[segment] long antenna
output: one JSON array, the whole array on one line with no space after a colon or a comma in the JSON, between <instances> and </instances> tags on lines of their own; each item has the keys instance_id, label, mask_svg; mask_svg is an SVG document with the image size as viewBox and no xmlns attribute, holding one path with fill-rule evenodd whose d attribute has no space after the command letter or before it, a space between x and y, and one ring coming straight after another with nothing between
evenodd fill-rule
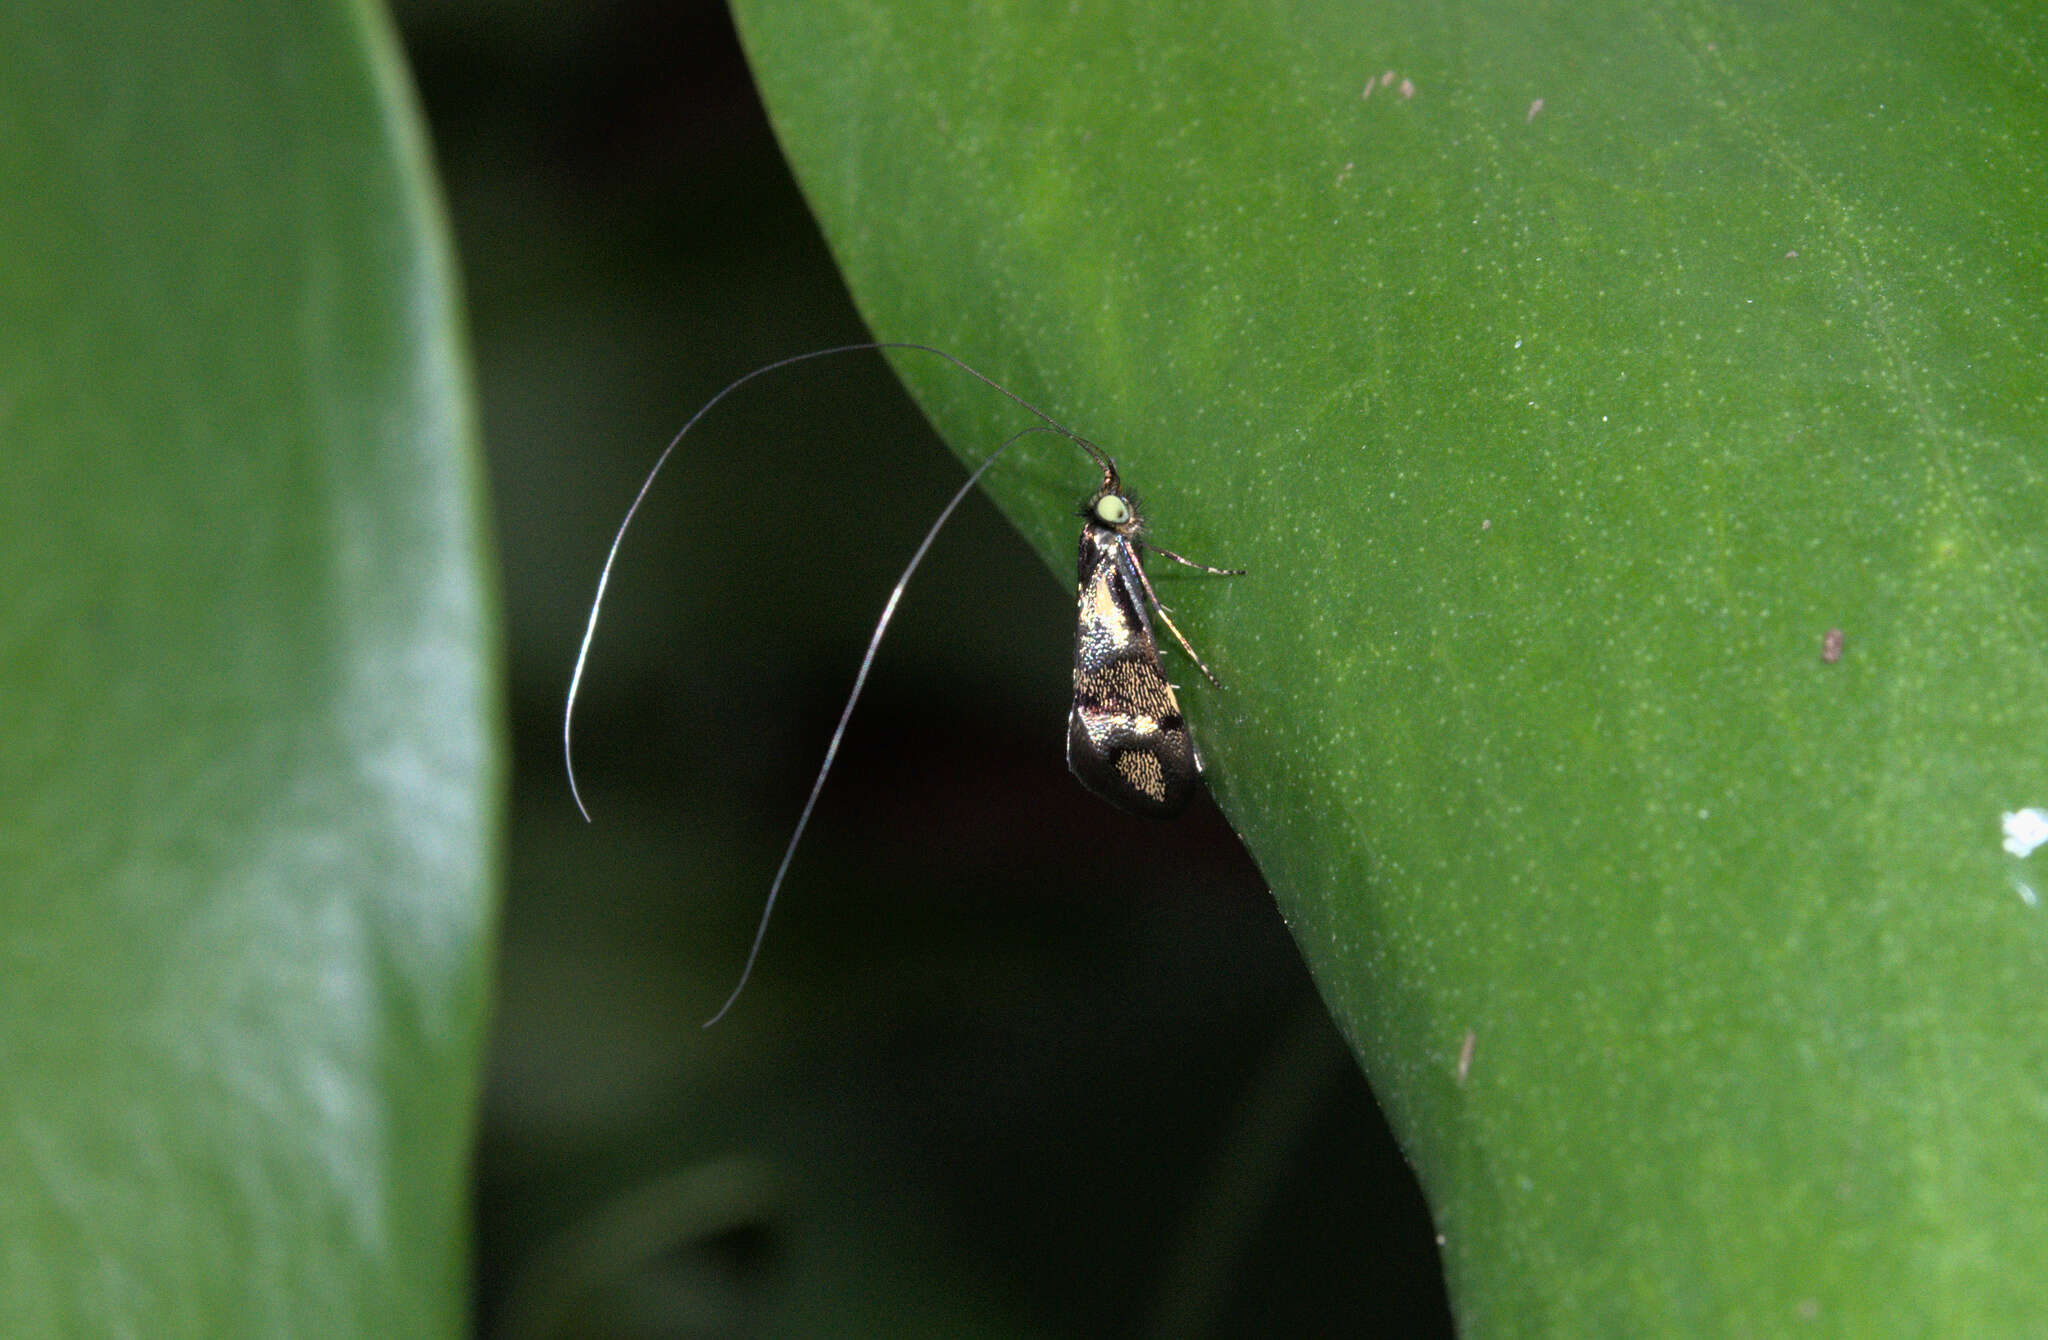
<instances>
[{"instance_id":1,"label":"long antenna","mask_svg":"<svg viewBox=\"0 0 2048 1340\"><path fill-rule=\"evenodd\" d=\"M864 351L907 350L932 354L961 369L1042 420L1046 428L1032 431L1050 431L1073 441L1113 477L1115 464L1101 448L1058 422L1049 414L952 354L929 345L912 342L881 341L846 344L790 356L765 364L732 381L703 404L664 447L640 485L614 536L602 567L567 692L563 728L564 758L572 797L587 823L591 815L581 795L573 761L573 715L596 631L607 587L625 536L660 472L686 436L720 402L742 386L766 374L813 359ZM982 470L1016 440L1014 436L987 459ZM981 476L978 468L967 487ZM950 504L940 521L953 510Z\"/></svg>"},{"instance_id":2,"label":"long antenna","mask_svg":"<svg viewBox=\"0 0 2048 1340\"><path fill-rule=\"evenodd\" d=\"M703 1027L708 1028L720 1021L736 1002L748 982L761 948L783 881L810 820L884 636L910 580L948 519L996 460L1015 442L1032 433L1056 431L1043 426L1035 426L1019 431L998 447L977 467L946 504L914 552L892 590L870 638L845 705L832 734L818 772L771 883L753 941L738 980L727 999Z\"/></svg>"}]
</instances>

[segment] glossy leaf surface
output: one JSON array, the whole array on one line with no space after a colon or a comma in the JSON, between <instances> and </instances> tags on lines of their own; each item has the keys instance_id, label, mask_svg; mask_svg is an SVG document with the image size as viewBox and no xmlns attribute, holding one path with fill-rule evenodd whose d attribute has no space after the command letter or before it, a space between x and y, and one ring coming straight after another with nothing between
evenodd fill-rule
<instances>
[{"instance_id":1,"label":"glossy leaf surface","mask_svg":"<svg viewBox=\"0 0 2048 1340\"><path fill-rule=\"evenodd\" d=\"M474 443L449 257L404 76L380 11L359 3L70 6L30 3L0 17L0 441L0 694L7 702L0 822L0 1334L31 1335L422 1335L457 1331L466 1312L466 1162L480 1045L498 788L494 615L480 534Z\"/></svg>"}]
</instances>

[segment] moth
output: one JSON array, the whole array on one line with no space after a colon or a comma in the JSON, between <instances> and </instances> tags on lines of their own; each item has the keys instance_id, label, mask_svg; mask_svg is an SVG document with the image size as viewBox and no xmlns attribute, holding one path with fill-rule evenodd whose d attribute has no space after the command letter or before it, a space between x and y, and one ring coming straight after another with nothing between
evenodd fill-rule
<instances>
[{"instance_id":1,"label":"moth","mask_svg":"<svg viewBox=\"0 0 2048 1340\"><path fill-rule=\"evenodd\" d=\"M1088 790L1122 809L1155 818L1170 818L1184 810L1201 781L1202 762L1161 660L1148 608L1213 685L1218 682L1161 605L1138 556L1143 549L1208 574L1236 577L1242 570L1207 567L1141 539L1142 517L1108 452L962 360L934 346L908 342L861 342L802 353L761 366L730 383L696 411L657 457L620 522L602 567L567 692L563 729L564 755L572 797L586 820L590 817L574 775L572 719L608 584L627 531L665 464L691 430L721 401L754 379L804 361L861 351L906 350L935 355L991 387L1041 421L1011 436L983 459L939 513L903 570L883 607L806 801L771 882L757 929L736 984L706 1028L729 1013L750 979L782 886L831 769L881 643L910 580L952 513L1009 447L1034 432L1054 433L1078 445L1102 471L1102 483L1083 504L1078 566L1078 614L1067 754L1069 768Z\"/></svg>"},{"instance_id":2,"label":"moth","mask_svg":"<svg viewBox=\"0 0 2048 1340\"><path fill-rule=\"evenodd\" d=\"M1154 610L1193 663L1214 685L1218 682L1161 605L1137 555L1141 548L1215 576L1243 575L1243 570L1212 568L1138 539L1143 524L1134 499L1124 490L1115 466L1104 454L1102 484L1083 506L1078 562L1077 630L1067 754L1069 768L1087 789L1120 808L1149 817L1170 818L1184 810L1199 783L1203 764L1162 664L1147 608Z\"/></svg>"}]
</instances>

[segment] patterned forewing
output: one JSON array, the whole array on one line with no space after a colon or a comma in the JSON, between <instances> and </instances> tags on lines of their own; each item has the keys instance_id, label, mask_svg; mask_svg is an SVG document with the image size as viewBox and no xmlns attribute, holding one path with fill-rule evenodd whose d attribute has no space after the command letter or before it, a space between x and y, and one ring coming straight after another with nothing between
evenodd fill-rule
<instances>
[{"instance_id":1,"label":"patterned forewing","mask_svg":"<svg viewBox=\"0 0 2048 1340\"><path fill-rule=\"evenodd\" d=\"M1108 528L1088 525L1082 531L1078 570L1078 606L1073 705L1069 723L1068 758L1070 769L1088 790L1128 811L1161 818L1177 815L1187 804L1200 773L1190 733L1162 666L1153 633L1128 565L1136 563L1124 539Z\"/></svg>"}]
</instances>

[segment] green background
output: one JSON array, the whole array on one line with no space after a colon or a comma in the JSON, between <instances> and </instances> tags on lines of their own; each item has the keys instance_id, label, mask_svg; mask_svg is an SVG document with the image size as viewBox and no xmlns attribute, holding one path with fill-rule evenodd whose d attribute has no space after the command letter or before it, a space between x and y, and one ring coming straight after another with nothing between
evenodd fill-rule
<instances>
[{"instance_id":1,"label":"green background","mask_svg":"<svg viewBox=\"0 0 2048 1340\"><path fill-rule=\"evenodd\" d=\"M2042 1314L2044 1043L2038 861L2004 831L2044 794L2044 468L2043 18L2029 6L1244 6L1193 26L1161 10L1029 4L742 6L749 53L830 258L770 143L721 13L661 6L409 6L402 13L468 275L509 621L511 787L504 938L494 941L503 773L495 576L484 556L461 306L396 42L370 8L14 11L0 23L1 688L9 705L0 769L0 1330L80 1334L493 1333L1173 1334L1444 1329L1440 1268L1467 1332L2026 1334ZM872 359L752 387L682 452L625 552L581 719L594 827L574 820L556 755L559 699L599 559L642 469L692 406L748 366L860 334L833 260L877 334L948 346L1114 450L1164 544L1253 574L1228 584L1163 572L1161 591L1230 687L1185 686L1220 803L1161 827L1090 802L1060 768L1074 503L1092 482L1068 445L1033 439L989 479L1027 545L976 499L912 593L747 998L708 1035L868 625L901 559L960 475ZM935 362L901 361L923 404L969 460L1020 426L1015 408ZM1433 1231L1364 1091L1361 1060L1435 1211ZM486 1075L484 970L497 948L504 986Z\"/></svg>"},{"instance_id":2,"label":"green background","mask_svg":"<svg viewBox=\"0 0 2048 1340\"><path fill-rule=\"evenodd\" d=\"M1113 449L1167 544L1252 569L1237 582L1176 581L1167 595L1231 690L1188 689L1222 804L1254 853L1431 1197L1460 1324L1474 1333L1774 1332L1804 1322L1849 1335L2002 1328L2039 1315L2048 1155L2048 942L2032 870L2002 846L2004 818L2048 792L2048 538L2041 523L2048 356L2041 11L2038 6L1839 3L1815 5L1247 5L1192 22L1169 7L951 6L741 4L742 26L784 144L872 326L952 348ZM1056 441L991 475L990 490L1055 566L1072 543L1060 483L1086 473ZM1016 416L937 367L901 363L966 457Z\"/></svg>"}]
</instances>

